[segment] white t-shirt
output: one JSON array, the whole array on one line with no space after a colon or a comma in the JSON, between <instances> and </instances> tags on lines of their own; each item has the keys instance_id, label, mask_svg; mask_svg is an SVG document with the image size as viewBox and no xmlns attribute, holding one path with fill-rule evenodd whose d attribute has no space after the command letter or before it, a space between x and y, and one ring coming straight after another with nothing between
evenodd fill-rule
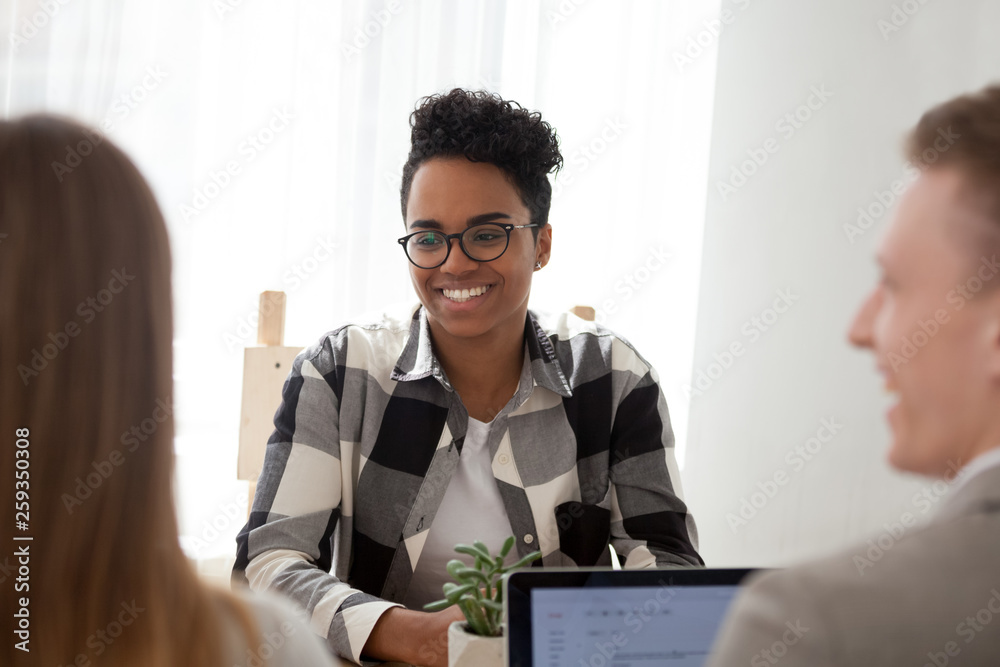
<instances>
[{"instance_id":1,"label":"white t-shirt","mask_svg":"<svg viewBox=\"0 0 1000 667\"><path fill-rule=\"evenodd\" d=\"M490 425L470 418L458 465L435 516L404 601L407 608L421 610L423 605L443 598L442 585L453 580L446 572L446 564L453 559L460 559L471 565L473 558L455 553L454 548L458 543L470 544L476 540L482 541L495 555L513 532L493 474L488 445Z\"/></svg>"}]
</instances>

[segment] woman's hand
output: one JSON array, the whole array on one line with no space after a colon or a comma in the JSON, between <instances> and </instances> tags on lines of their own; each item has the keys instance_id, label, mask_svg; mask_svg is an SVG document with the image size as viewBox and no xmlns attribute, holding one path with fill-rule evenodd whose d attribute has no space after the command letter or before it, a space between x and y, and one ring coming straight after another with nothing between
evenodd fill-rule
<instances>
[{"instance_id":1,"label":"woman's hand","mask_svg":"<svg viewBox=\"0 0 1000 667\"><path fill-rule=\"evenodd\" d=\"M448 628L452 622L464 620L464 616L457 605L438 612L423 612L394 607L382 614L373 629L362 652L366 658L396 661L426 667L448 667Z\"/></svg>"},{"instance_id":2,"label":"woman's hand","mask_svg":"<svg viewBox=\"0 0 1000 667\"><path fill-rule=\"evenodd\" d=\"M422 644L418 650L416 658L411 663L423 667L448 667L448 629L453 622L466 620L459 607L456 605L442 611L424 614L429 617L426 627L426 635Z\"/></svg>"}]
</instances>

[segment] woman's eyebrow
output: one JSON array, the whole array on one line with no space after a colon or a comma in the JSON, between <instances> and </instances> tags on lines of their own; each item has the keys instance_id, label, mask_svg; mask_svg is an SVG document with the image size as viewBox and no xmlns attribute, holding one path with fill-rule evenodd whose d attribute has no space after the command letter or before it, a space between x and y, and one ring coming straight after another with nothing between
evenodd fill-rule
<instances>
[{"instance_id":1,"label":"woman's eyebrow","mask_svg":"<svg viewBox=\"0 0 1000 667\"><path fill-rule=\"evenodd\" d=\"M439 230L443 229L441 223L433 219L419 219L421 220L416 220L409 224L409 228L413 229L418 227Z\"/></svg>"},{"instance_id":2,"label":"woman's eyebrow","mask_svg":"<svg viewBox=\"0 0 1000 667\"><path fill-rule=\"evenodd\" d=\"M467 227L486 222L490 222L497 219L511 219L511 215L501 212L492 212L471 217L467 221Z\"/></svg>"},{"instance_id":3,"label":"woman's eyebrow","mask_svg":"<svg viewBox=\"0 0 1000 667\"><path fill-rule=\"evenodd\" d=\"M511 215L501 212L491 212L473 216L467 220L467 228L475 225L500 219L511 219ZM439 230L443 230L443 225L438 221L434 219L420 219L410 222L409 229L420 228Z\"/></svg>"}]
</instances>

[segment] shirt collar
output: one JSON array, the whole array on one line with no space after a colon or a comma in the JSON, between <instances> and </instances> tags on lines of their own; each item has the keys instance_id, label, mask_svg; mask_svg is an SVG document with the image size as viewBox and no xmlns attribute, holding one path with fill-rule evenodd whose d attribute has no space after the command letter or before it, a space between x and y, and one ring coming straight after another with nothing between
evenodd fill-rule
<instances>
[{"instance_id":1,"label":"shirt collar","mask_svg":"<svg viewBox=\"0 0 1000 667\"><path fill-rule=\"evenodd\" d=\"M987 451L974 458L958 474L959 479L953 487L952 493L964 486L973 478L996 466L1000 466L1000 446Z\"/></svg>"},{"instance_id":2,"label":"shirt collar","mask_svg":"<svg viewBox=\"0 0 1000 667\"><path fill-rule=\"evenodd\" d=\"M424 308L420 306L415 310L411 319L408 338L390 376L393 381L410 381L422 379L429 376L435 376L449 391L453 389L445 376L436 357L433 352L429 326Z\"/></svg>"},{"instance_id":3,"label":"shirt collar","mask_svg":"<svg viewBox=\"0 0 1000 667\"><path fill-rule=\"evenodd\" d=\"M939 521L946 521L973 512L981 511L985 508L995 512L1000 504L1000 449L993 449L978 456L958 471L948 497L935 517Z\"/></svg>"},{"instance_id":4,"label":"shirt collar","mask_svg":"<svg viewBox=\"0 0 1000 667\"><path fill-rule=\"evenodd\" d=\"M411 381L433 376L449 391L453 389L433 351L429 326L425 309L421 306L416 309L411 320L408 338L391 374L391 379L398 381ZM533 384L550 390L564 397L572 397L572 391L550 340L538 322L533 312L528 310L525 323L525 344L526 360L530 362Z\"/></svg>"},{"instance_id":5,"label":"shirt collar","mask_svg":"<svg viewBox=\"0 0 1000 667\"><path fill-rule=\"evenodd\" d=\"M550 339L537 320L535 314L529 309L526 318L525 331L526 351L527 357L530 361L535 384L550 390L559 395L567 398L572 396L572 390L563 370Z\"/></svg>"}]
</instances>

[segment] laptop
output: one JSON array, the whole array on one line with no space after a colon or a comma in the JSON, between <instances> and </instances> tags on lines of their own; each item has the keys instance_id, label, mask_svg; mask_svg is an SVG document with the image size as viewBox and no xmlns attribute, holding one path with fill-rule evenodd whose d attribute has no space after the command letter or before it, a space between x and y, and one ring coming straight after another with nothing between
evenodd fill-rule
<instances>
[{"instance_id":1,"label":"laptop","mask_svg":"<svg viewBox=\"0 0 1000 667\"><path fill-rule=\"evenodd\" d=\"M506 581L505 594L508 616L505 646L505 661L511 667L694 667L704 665L724 615L751 569L648 569L636 570L531 568L513 573Z\"/></svg>"}]
</instances>

